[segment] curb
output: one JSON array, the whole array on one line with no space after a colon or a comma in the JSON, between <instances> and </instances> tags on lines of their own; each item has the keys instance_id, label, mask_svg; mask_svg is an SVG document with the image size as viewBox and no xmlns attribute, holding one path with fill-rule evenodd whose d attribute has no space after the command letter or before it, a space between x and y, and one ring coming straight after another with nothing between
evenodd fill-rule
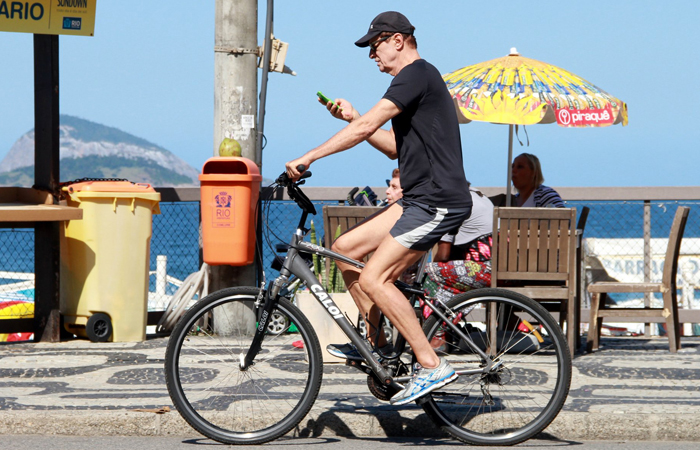
<instances>
[{"instance_id":1,"label":"curb","mask_svg":"<svg viewBox=\"0 0 700 450\"><path fill-rule=\"evenodd\" d=\"M12 411L0 415L0 434L7 435L39 434L46 435L112 436L167 436L200 437L175 411L163 414L128 411ZM562 412L540 437L564 441L579 440L672 441L689 441L700 442L700 415L680 414L626 414ZM322 411L315 407L290 434L297 437L317 437L334 436L357 437L446 437L445 433L438 429L421 410L367 412L363 411L331 410Z\"/></svg>"}]
</instances>

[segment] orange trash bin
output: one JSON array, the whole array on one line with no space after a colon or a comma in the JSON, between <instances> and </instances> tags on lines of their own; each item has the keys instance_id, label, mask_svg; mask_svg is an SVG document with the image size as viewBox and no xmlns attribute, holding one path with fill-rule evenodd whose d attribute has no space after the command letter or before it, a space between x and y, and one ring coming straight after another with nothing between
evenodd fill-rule
<instances>
[{"instance_id":1,"label":"orange trash bin","mask_svg":"<svg viewBox=\"0 0 700 450\"><path fill-rule=\"evenodd\" d=\"M256 209L262 177L256 164L250 159L239 157L213 157L206 161L199 176L200 183L203 260L210 265L228 265L241 266L250 264L254 261L256 224Z\"/></svg>"}]
</instances>

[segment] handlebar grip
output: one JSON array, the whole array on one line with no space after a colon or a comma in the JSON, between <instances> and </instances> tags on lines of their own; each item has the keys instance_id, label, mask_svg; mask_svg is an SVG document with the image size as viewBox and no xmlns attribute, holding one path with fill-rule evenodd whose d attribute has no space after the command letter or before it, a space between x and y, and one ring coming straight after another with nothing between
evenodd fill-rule
<instances>
[{"instance_id":1,"label":"handlebar grip","mask_svg":"<svg viewBox=\"0 0 700 450\"><path fill-rule=\"evenodd\" d=\"M297 170L302 173L299 178L299 180L311 177L312 175L311 171L306 171L306 166L301 164L297 166ZM282 174L277 178L276 183L278 184L285 185L292 180L287 176L286 172L282 172Z\"/></svg>"},{"instance_id":2,"label":"handlebar grip","mask_svg":"<svg viewBox=\"0 0 700 450\"><path fill-rule=\"evenodd\" d=\"M307 167L302 164L297 165L297 169L301 174L299 178L299 180L305 179L311 177L312 173L309 171L307 171Z\"/></svg>"}]
</instances>

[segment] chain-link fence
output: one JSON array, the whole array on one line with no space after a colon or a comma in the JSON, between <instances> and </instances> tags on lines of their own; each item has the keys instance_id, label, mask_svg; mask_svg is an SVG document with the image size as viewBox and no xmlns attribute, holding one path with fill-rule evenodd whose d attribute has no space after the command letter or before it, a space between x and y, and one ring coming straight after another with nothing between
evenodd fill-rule
<instances>
[{"instance_id":1,"label":"chain-link fence","mask_svg":"<svg viewBox=\"0 0 700 450\"><path fill-rule=\"evenodd\" d=\"M273 201L270 207L263 216L263 267L266 279L268 282L278 276L279 272L271 267L273 261L276 254L275 252L277 244L288 244L291 240L292 236L295 231L301 216L301 211L297 205L292 201ZM338 201L313 201L318 215L310 216L310 220L306 225L310 227L312 221L318 240L317 244L322 245L325 234L322 211L324 205L338 205Z\"/></svg>"},{"instance_id":2,"label":"chain-link fence","mask_svg":"<svg viewBox=\"0 0 700 450\"><path fill-rule=\"evenodd\" d=\"M199 270L200 266L199 245L199 202L160 202L161 215L153 215L153 232L151 242L148 305L148 311L160 311L165 310L171 297L177 290L188 275Z\"/></svg>"},{"instance_id":3,"label":"chain-link fence","mask_svg":"<svg viewBox=\"0 0 700 450\"><path fill-rule=\"evenodd\" d=\"M684 308L700 309L700 215L700 201L653 201L571 201L566 204L580 211L583 206L588 206L590 211L583 236L585 281L606 279L635 282L660 281L671 223L678 206L689 206L691 210L683 239L678 275L679 305ZM151 242L148 307L149 311L164 310L175 292L189 274L200 270L199 237L199 202L161 202L161 215L153 215L153 234ZM34 288L34 231L30 229L0 229L0 318L30 317L33 312ZM275 245L288 243L299 221L300 211L292 201L273 201L264 215L262 251L265 274L268 282L279 274L270 267L275 256ZM322 209L324 205L338 205L337 200L314 201L319 214L312 217L317 235L321 240L324 235ZM642 295L613 294L612 299L622 306L637 306L645 303ZM700 333L700 327L687 325L684 334ZM657 295L650 298L653 307L662 299ZM584 296L582 307L588 308L588 299ZM645 262L645 233L647 237L647 257Z\"/></svg>"},{"instance_id":4,"label":"chain-link fence","mask_svg":"<svg viewBox=\"0 0 700 450\"><path fill-rule=\"evenodd\" d=\"M579 212L583 206L588 206L590 211L583 236L583 264L584 270L582 308L588 308L590 299L585 290L586 284L595 281L646 282L661 282L670 229L678 206L691 207L684 234L678 265L677 281L679 309L700 309L700 233L700 201L591 201L585 202L567 202L567 206L576 207ZM631 294L615 293L608 296L618 307L645 307L645 301L648 306L662 307L661 294ZM626 324L624 333L639 334L644 333L643 324L633 325ZM684 324L684 335L700 334L700 326L691 324ZM652 334L658 334L659 328L652 328Z\"/></svg>"}]
</instances>

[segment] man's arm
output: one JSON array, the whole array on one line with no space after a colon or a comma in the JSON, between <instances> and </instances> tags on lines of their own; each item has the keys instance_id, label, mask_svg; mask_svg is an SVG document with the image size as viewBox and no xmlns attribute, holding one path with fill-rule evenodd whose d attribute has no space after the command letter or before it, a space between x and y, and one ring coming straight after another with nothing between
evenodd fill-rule
<instances>
[{"instance_id":1,"label":"man's arm","mask_svg":"<svg viewBox=\"0 0 700 450\"><path fill-rule=\"evenodd\" d=\"M436 254L434 258L434 262L445 262L449 261L449 258L452 246L452 242L440 241L438 244L438 249Z\"/></svg>"},{"instance_id":2,"label":"man's arm","mask_svg":"<svg viewBox=\"0 0 700 450\"><path fill-rule=\"evenodd\" d=\"M367 142L386 155L391 159L397 159L395 143L395 136L392 128L388 131L379 127L374 134L367 139ZM340 98L335 100L335 105L331 102L325 103L319 99L320 103L325 105L333 117L344 120L350 123L362 117L349 101Z\"/></svg>"},{"instance_id":3,"label":"man's arm","mask_svg":"<svg viewBox=\"0 0 700 450\"><path fill-rule=\"evenodd\" d=\"M296 168L301 163L307 168L315 161L324 157L349 149L366 140L373 146L392 159L396 159L398 155L394 138L393 131L382 130L379 128L392 118L402 112L394 103L383 98L367 113L351 120L349 124L324 143L308 152L303 156L287 163L287 174L293 178L297 179L300 175Z\"/></svg>"}]
</instances>

